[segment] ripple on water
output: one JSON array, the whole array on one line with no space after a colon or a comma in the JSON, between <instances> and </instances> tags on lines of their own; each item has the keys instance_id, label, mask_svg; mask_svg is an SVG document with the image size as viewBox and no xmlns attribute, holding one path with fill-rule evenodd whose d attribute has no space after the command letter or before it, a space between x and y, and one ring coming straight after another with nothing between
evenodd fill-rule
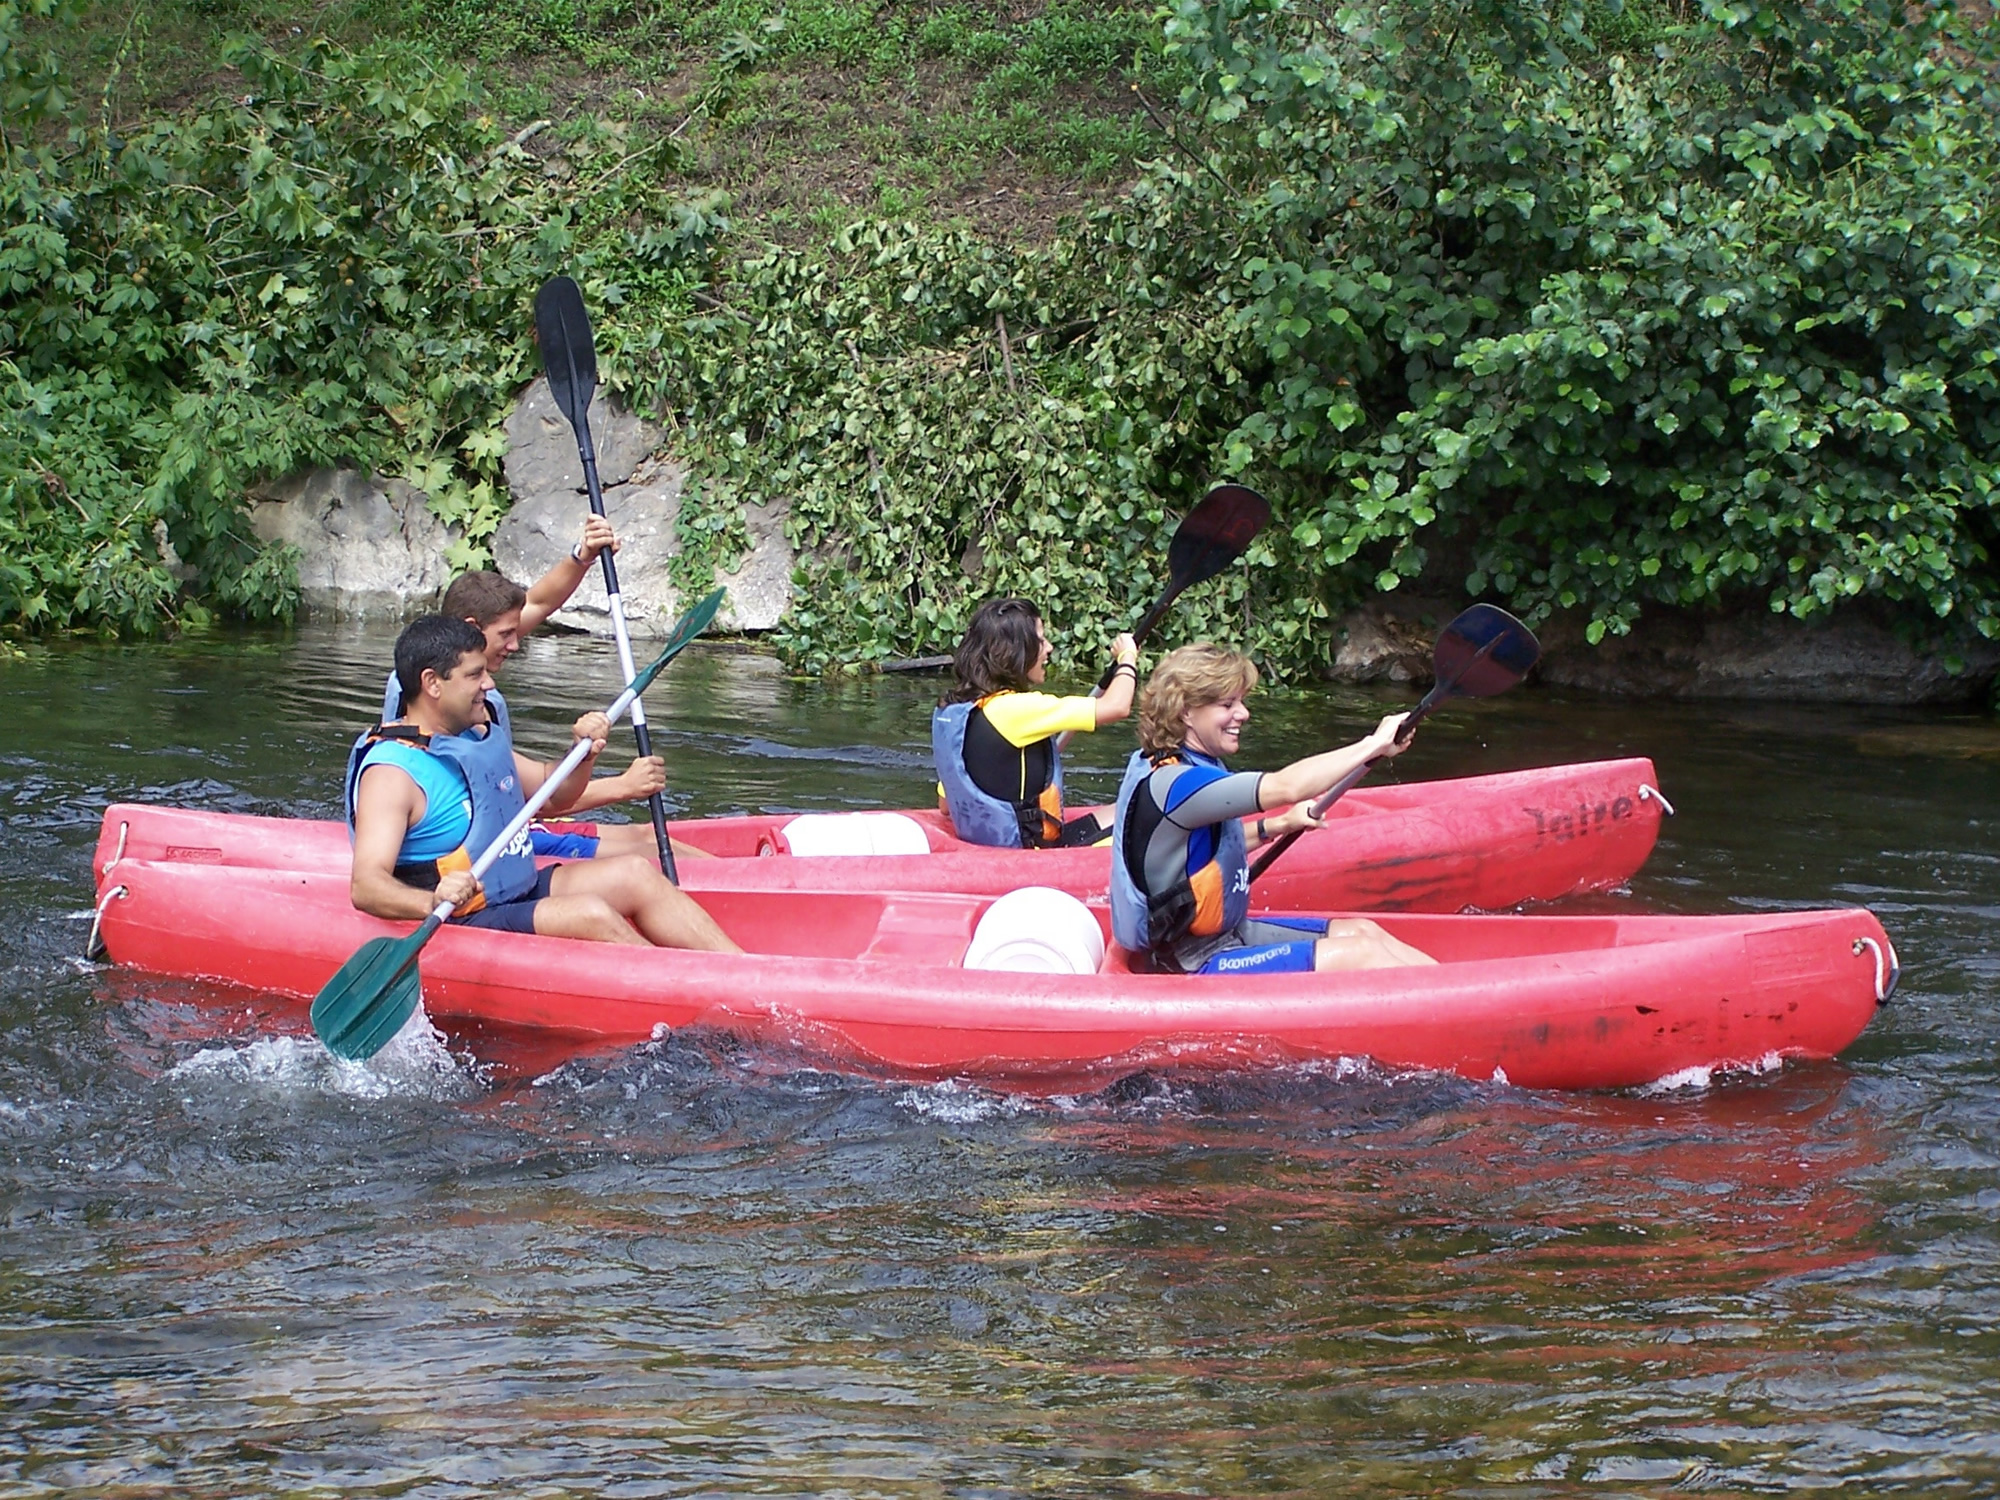
<instances>
[{"instance_id":1,"label":"ripple on water","mask_svg":"<svg viewBox=\"0 0 2000 1500\"><path fill-rule=\"evenodd\" d=\"M1405 781L1597 755L1651 753L1678 808L1648 869L1593 910L1693 912L1863 901L1892 917L1905 988L1842 1063L1680 1076L1626 1095L1562 1096L1351 1062L1214 1074L1160 1064L1060 1099L1026 1099L965 1079L918 1085L834 1072L812 1051L750 1048L726 1033L667 1034L623 1050L477 1031L446 1047L425 1025L363 1069L320 1050L298 1001L74 965L98 808L134 795L267 812L331 814L345 745L374 712L391 631L209 636L141 650L64 645L0 667L0 899L0 1403L0 1492L751 1494L1750 1494L1812 1489L1977 1497L2000 1491L2000 959L2000 791L1986 759L1922 733L1923 715L1597 703L1536 691L1438 715L1394 773ZM922 747L935 680L818 683L719 653L681 661L650 698L682 806L912 806L932 795ZM504 684L538 749L607 693L607 643L535 640ZM1271 763L1362 730L1402 695L1345 689L1261 704L1249 759ZM1081 741L1081 773L1110 780L1129 740Z\"/></svg>"}]
</instances>

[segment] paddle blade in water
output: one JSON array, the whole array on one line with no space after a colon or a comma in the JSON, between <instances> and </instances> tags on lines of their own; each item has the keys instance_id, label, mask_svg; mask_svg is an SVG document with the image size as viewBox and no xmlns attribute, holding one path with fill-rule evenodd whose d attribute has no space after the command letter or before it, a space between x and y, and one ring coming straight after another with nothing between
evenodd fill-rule
<instances>
[{"instance_id":1,"label":"paddle blade in water","mask_svg":"<svg viewBox=\"0 0 2000 1500\"><path fill-rule=\"evenodd\" d=\"M409 1019L421 999L417 956L433 925L427 922L416 934L402 938L376 937L357 950L315 998L310 1013L313 1030L329 1052L348 1060L366 1060L388 1043Z\"/></svg>"},{"instance_id":2,"label":"paddle blade in water","mask_svg":"<svg viewBox=\"0 0 2000 1500\"><path fill-rule=\"evenodd\" d=\"M1505 611L1488 604L1475 604L1451 621L1439 636L1433 652L1437 683L1446 696L1467 697L1491 696L1515 686L1537 662L1542 651L1532 631Z\"/></svg>"},{"instance_id":3,"label":"paddle blade in water","mask_svg":"<svg viewBox=\"0 0 2000 1500\"><path fill-rule=\"evenodd\" d=\"M1227 484L1214 487L1182 522L1169 547L1169 569L1174 586L1185 588L1213 577L1240 557L1271 517L1269 505L1261 495L1245 486Z\"/></svg>"},{"instance_id":4,"label":"paddle blade in water","mask_svg":"<svg viewBox=\"0 0 2000 1500\"><path fill-rule=\"evenodd\" d=\"M593 334L579 287L571 278L562 275L547 282L536 295L535 308L537 338L554 399L580 437L585 433L588 408L598 382Z\"/></svg>"}]
</instances>

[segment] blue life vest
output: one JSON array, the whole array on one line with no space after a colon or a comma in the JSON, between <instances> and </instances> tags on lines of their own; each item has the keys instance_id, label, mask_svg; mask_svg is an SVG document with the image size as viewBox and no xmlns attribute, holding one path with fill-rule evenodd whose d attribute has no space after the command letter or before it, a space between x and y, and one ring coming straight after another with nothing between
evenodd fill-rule
<instances>
[{"instance_id":1,"label":"blue life vest","mask_svg":"<svg viewBox=\"0 0 2000 1500\"><path fill-rule=\"evenodd\" d=\"M467 868L499 835L525 804L513 759L511 738L497 713L485 732L425 737L407 731L407 726L380 725L362 734L351 748L345 783L346 822L353 841L358 784L370 749L384 738L396 737L451 762L463 777L472 799L472 822L464 844L465 861L439 861L440 868ZM531 893L538 877L529 833L524 826L481 878L486 904L502 905ZM407 732L393 736L385 732L401 728Z\"/></svg>"},{"instance_id":2,"label":"blue life vest","mask_svg":"<svg viewBox=\"0 0 2000 1500\"><path fill-rule=\"evenodd\" d=\"M1035 796L1018 803L991 796L973 781L965 765L965 738L971 714L988 700L951 703L934 710L932 724L934 764L939 782L944 789L948 814L958 837L973 844L1005 848L1048 847L1060 836L1063 783L1061 757L1055 740L1049 740L1050 780Z\"/></svg>"},{"instance_id":3,"label":"blue life vest","mask_svg":"<svg viewBox=\"0 0 2000 1500\"><path fill-rule=\"evenodd\" d=\"M1144 890L1136 872L1144 872L1148 847L1165 821L1164 800L1180 766L1202 765L1220 768L1222 763L1184 748L1156 760L1142 750L1132 754L1119 789L1114 823L1110 889L1114 936L1119 944L1134 953L1170 949L1189 936L1211 936L1232 930L1247 918L1249 901L1247 843L1241 819L1231 817L1209 827L1214 841L1210 860L1194 873L1186 871L1186 835L1175 838L1181 850L1174 862L1174 875L1163 890Z\"/></svg>"}]
</instances>

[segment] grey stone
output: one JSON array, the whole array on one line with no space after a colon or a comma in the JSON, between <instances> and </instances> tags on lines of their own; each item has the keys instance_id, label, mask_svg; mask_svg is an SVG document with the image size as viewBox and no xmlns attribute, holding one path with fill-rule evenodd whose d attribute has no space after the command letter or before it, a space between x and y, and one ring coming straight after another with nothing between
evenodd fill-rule
<instances>
[{"instance_id":1,"label":"grey stone","mask_svg":"<svg viewBox=\"0 0 2000 1500\"><path fill-rule=\"evenodd\" d=\"M605 490L606 514L621 542L615 561L628 631L636 637L666 636L686 604L672 584L668 571L680 548L675 531L686 471L672 460L656 459L639 468L630 482ZM735 571L718 575L715 581L729 590L715 628L726 633L768 630L778 624L789 604L793 556L783 534L783 507L752 508L747 518L753 548ZM504 574L528 587L566 554L577 539L588 506L577 493L557 491L518 497L492 539L495 566ZM554 624L609 635L611 624L601 568L593 567L566 605L552 617Z\"/></svg>"},{"instance_id":2,"label":"grey stone","mask_svg":"<svg viewBox=\"0 0 2000 1500\"><path fill-rule=\"evenodd\" d=\"M509 444L503 463L507 483L516 500L557 491L583 493L585 483L575 435L555 401L545 377L538 377L525 391L504 424ZM613 406L601 385L593 396L587 415L601 484L606 490L630 482L640 464L650 457L664 435L661 426Z\"/></svg>"},{"instance_id":3,"label":"grey stone","mask_svg":"<svg viewBox=\"0 0 2000 1500\"><path fill-rule=\"evenodd\" d=\"M1980 695L2000 672L2000 644L1964 634L1949 644L1963 664L1956 672L1947 667L1946 648L1919 652L1863 606L1810 622L1750 609L1716 614L1657 608L1644 613L1630 634L1589 645L1582 615L1560 615L1538 630L1544 653L1537 671L1543 683L1616 696L1867 703L1905 705L1962 702ZM1438 628L1458 609L1449 603L1388 595L1348 615L1332 675L1341 681L1430 681L1430 649Z\"/></svg>"},{"instance_id":4,"label":"grey stone","mask_svg":"<svg viewBox=\"0 0 2000 1500\"><path fill-rule=\"evenodd\" d=\"M1455 612L1448 606L1398 593L1381 596L1344 618L1332 673L1337 680L1359 683L1385 681L1402 683L1427 682L1432 678L1431 649L1438 630Z\"/></svg>"},{"instance_id":5,"label":"grey stone","mask_svg":"<svg viewBox=\"0 0 2000 1500\"><path fill-rule=\"evenodd\" d=\"M428 508L426 494L401 480L380 481L353 469L313 469L252 491L249 521L253 532L265 543L289 543L298 548L302 602L307 612L358 617L373 615L403 619L433 604L452 577L444 555L456 537Z\"/></svg>"}]
</instances>

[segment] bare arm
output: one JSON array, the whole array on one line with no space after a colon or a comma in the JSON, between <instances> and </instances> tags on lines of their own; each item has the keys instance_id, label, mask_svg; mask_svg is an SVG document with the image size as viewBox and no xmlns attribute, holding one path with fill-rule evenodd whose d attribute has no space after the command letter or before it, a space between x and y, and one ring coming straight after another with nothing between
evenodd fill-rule
<instances>
[{"instance_id":1,"label":"bare arm","mask_svg":"<svg viewBox=\"0 0 2000 1500\"><path fill-rule=\"evenodd\" d=\"M1266 809L1285 807L1322 795L1359 766L1371 760L1399 755L1409 742L1397 742L1394 736L1407 714L1386 715L1369 735L1347 746L1296 761L1278 771L1266 773L1260 788L1260 805ZM1267 825L1267 832L1276 830L1275 820Z\"/></svg>"},{"instance_id":2,"label":"bare arm","mask_svg":"<svg viewBox=\"0 0 2000 1500\"><path fill-rule=\"evenodd\" d=\"M586 519L579 545L581 561L575 551L564 556L530 587L521 615L521 634L526 635L538 627L567 602L595 564L599 554L606 546L616 552L618 544L608 521L593 514Z\"/></svg>"},{"instance_id":3,"label":"bare arm","mask_svg":"<svg viewBox=\"0 0 2000 1500\"><path fill-rule=\"evenodd\" d=\"M612 776L593 779L568 810L579 813L622 802L643 800L665 789L664 760L658 756L635 759L625 772Z\"/></svg>"},{"instance_id":4,"label":"bare arm","mask_svg":"<svg viewBox=\"0 0 2000 1500\"><path fill-rule=\"evenodd\" d=\"M404 884L393 874L406 832L423 817L427 804L423 793L407 774L393 766L375 764L362 773L356 797L356 822L349 897L356 909L387 920L421 920L429 914L437 902L448 899L462 906L480 887L467 870L447 873L433 893Z\"/></svg>"},{"instance_id":5,"label":"bare arm","mask_svg":"<svg viewBox=\"0 0 2000 1500\"><path fill-rule=\"evenodd\" d=\"M601 712L593 712L580 717L573 727L573 740L589 740L592 748L564 778L543 806L552 813L571 810L588 787L597 756L603 749L609 730L608 721ZM514 760L523 798L531 797L540 790L553 768L551 764L531 760L515 751Z\"/></svg>"}]
</instances>

